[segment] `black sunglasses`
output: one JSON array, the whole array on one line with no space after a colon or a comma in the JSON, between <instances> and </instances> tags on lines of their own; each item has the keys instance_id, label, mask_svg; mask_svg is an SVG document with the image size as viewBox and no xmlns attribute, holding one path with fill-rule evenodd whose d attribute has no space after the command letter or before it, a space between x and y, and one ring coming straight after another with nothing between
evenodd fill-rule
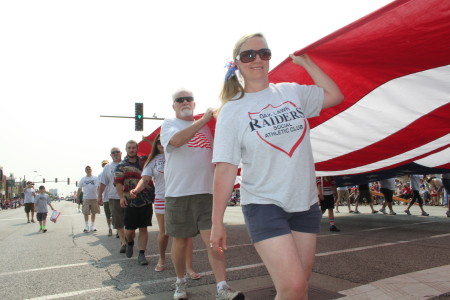
<instances>
[{"instance_id":1,"label":"black sunglasses","mask_svg":"<svg viewBox=\"0 0 450 300\"><path fill-rule=\"evenodd\" d=\"M240 53L236 58L236 60L239 60L244 63L248 63L253 61L256 59L256 55L260 55L261 60L265 60L267 61L271 59L271 50L266 48L262 48L264 49L256 50L247 50Z\"/></svg>"},{"instance_id":2,"label":"black sunglasses","mask_svg":"<svg viewBox=\"0 0 450 300\"><path fill-rule=\"evenodd\" d=\"M160 140L156 140L156 145L161 145L161 144Z\"/></svg>"},{"instance_id":3,"label":"black sunglasses","mask_svg":"<svg viewBox=\"0 0 450 300\"><path fill-rule=\"evenodd\" d=\"M121 152L119 151L112 151L111 154L113 155L118 154Z\"/></svg>"},{"instance_id":4,"label":"black sunglasses","mask_svg":"<svg viewBox=\"0 0 450 300\"><path fill-rule=\"evenodd\" d=\"M192 96L188 96L186 97L179 97L174 100L174 102L181 103L183 103L185 101L190 102L194 101L194 98Z\"/></svg>"}]
</instances>

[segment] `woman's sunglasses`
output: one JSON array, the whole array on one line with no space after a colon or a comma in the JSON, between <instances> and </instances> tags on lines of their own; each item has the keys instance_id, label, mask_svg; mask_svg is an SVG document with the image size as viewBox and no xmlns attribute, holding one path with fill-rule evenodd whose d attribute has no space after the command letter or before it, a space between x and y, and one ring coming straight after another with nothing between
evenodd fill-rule
<instances>
[{"instance_id":1,"label":"woman's sunglasses","mask_svg":"<svg viewBox=\"0 0 450 300\"><path fill-rule=\"evenodd\" d=\"M253 61L256 59L256 55L260 55L261 60L265 60L267 61L271 59L271 50L266 48L262 48L264 49L256 50L247 50L240 53L235 59L239 60L244 63L248 63Z\"/></svg>"}]
</instances>

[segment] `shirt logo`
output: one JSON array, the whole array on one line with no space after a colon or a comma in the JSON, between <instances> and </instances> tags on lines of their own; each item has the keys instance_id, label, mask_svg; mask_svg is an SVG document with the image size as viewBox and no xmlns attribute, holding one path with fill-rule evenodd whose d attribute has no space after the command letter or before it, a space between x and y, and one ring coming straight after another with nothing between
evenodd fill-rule
<instances>
[{"instance_id":1,"label":"shirt logo","mask_svg":"<svg viewBox=\"0 0 450 300\"><path fill-rule=\"evenodd\" d=\"M258 112L248 113L250 120L249 124L251 132L256 132L259 138L272 147L286 154L291 157L304 138L307 131L307 120L302 110L290 101L287 101L278 106L268 105Z\"/></svg>"},{"instance_id":2,"label":"shirt logo","mask_svg":"<svg viewBox=\"0 0 450 300\"><path fill-rule=\"evenodd\" d=\"M210 143L208 139L205 134L197 132L194 136L187 144L188 147L195 148L206 148L210 149L212 148Z\"/></svg>"}]
</instances>

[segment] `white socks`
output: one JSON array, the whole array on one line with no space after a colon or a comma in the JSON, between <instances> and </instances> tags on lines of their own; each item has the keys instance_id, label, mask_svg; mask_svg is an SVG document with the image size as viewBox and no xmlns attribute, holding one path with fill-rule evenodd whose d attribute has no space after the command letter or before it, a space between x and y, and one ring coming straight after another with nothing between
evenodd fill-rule
<instances>
[{"instance_id":1,"label":"white socks","mask_svg":"<svg viewBox=\"0 0 450 300\"><path fill-rule=\"evenodd\" d=\"M218 282L217 285L217 290L219 293L219 290L224 289L224 288L229 286L227 285L226 281L220 281L222 282Z\"/></svg>"}]
</instances>

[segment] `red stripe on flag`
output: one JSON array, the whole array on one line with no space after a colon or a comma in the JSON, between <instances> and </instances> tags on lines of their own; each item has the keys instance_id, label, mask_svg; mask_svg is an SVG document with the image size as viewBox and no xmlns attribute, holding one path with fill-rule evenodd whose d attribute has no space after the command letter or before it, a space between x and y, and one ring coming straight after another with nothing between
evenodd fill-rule
<instances>
[{"instance_id":1,"label":"red stripe on flag","mask_svg":"<svg viewBox=\"0 0 450 300\"><path fill-rule=\"evenodd\" d=\"M317 171L334 171L350 169L380 161L406 152L426 144L446 135L450 132L450 124L449 120L450 112L450 103L448 103L411 123L411 124L395 133L371 145L350 153L336 157L330 160L319 162L315 164ZM426 130L431 127L434 130Z\"/></svg>"}]
</instances>

